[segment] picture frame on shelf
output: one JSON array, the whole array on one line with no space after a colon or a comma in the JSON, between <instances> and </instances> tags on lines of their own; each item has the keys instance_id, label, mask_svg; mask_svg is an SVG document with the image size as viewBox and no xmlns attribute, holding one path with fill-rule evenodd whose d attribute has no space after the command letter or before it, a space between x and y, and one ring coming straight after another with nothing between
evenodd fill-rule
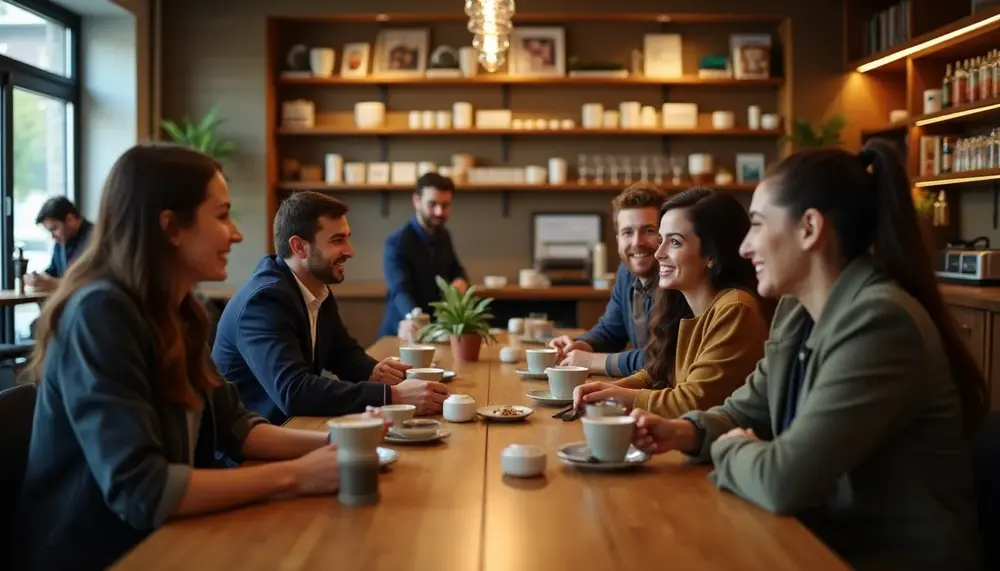
<instances>
[{"instance_id":1,"label":"picture frame on shelf","mask_svg":"<svg viewBox=\"0 0 1000 571\"><path fill-rule=\"evenodd\" d=\"M515 27L511 33L509 53L509 72L511 76L532 77L553 77L566 75L565 30L561 27Z\"/></svg>"},{"instance_id":2,"label":"picture frame on shelf","mask_svg":"<svg viewBox=\"0 0 1000 571\"><path fill-rule=\"evenodd\" d=\"M759 182L763 177L765 169L765 157L763 153L741 153L736 155L736 160L737 182L740 184L747 184Z\"/></svg>"},{"instance_id":3,"label":"picture frame on shelf","mask_svg":"<svg viewBox=\"0 0 1000 571\"><path fill-rule=\"evenodd\" d=\"M371 46L367 43L346 43L343 48L343 53L341 61L341 67L340 76L347 78L363 78L367 76L369 67Z\"/></svg>"},{"instance_id":4,"label":"picture frame on shelf","mask_svg":"<svg viewBox=\"0 0 1000 571\"><path fill-rule=\"evenodd\" d=\"M373 70L373 75L388 75L400 77L423 77L426 71L430 40L430 30L426 28L405 28L401 29L386 29L379 31L376 42Z\"/></svg>"},{"instance_id":5,"label":"picture frame on shelf","mask_svg":"<svg viewBox=\"0 0 1000 571\"><path fill-rule=\"evenodd\" d=\"M733 62L732 68L735 79L770 79L770 70L772 39L769 34L731 34L730 39L730 49Z\"/></svg>"}]
</instances>

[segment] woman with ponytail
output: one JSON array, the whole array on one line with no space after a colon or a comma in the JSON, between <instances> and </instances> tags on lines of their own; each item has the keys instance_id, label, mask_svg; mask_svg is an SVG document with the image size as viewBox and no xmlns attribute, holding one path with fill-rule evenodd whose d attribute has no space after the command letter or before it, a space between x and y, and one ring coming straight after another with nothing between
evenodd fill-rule
<instances>
[{"instance_id":1,"label":"woman with ponytail","mask_svg":"<svg viewBox=\"0 0 1000 571\"><path fill-rule=\"evenodd\" d=\"M714 462L713 482L770 511L797 515L826 543L858 569L979 569L980 563L971 470L967 449L987 409L985 382L946 309L923 249L907 176L895 149L876 139L856 155L839 149L805 150L782 161L756 188L750 209L751 227L740 252L755 265L760 295L783 298L777 308L763 358L747 380L723 405L670 420L637 410L637 444L654 452L681 450L695 458Z\"/></svg>"}]
</instances>

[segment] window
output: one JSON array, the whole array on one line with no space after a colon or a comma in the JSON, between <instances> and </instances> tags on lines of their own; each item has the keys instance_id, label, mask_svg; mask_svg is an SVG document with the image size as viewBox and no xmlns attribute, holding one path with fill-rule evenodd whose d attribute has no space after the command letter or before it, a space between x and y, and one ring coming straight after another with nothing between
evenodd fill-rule
<instances>
[{"instance_id":1,"label":"window","mask_svg":"<svg viewBox=\"0 0 1000 571\"><path fill-rule=\"evenodd\" d=\"M15 288L12 260L18 247L23 251L28 271L43 272L49 265L54 240L44 228L34 222L43 203L52 196L62 195L76 201L75 172L78 146L76 134L79 84L76 74L79 17L46 0L0 0L0 216L0 280L4 289ZM34 302L2 310L2 340L7 343L28 340L40 308Z\"/></svg>"},{"instance_id":2,"label":"window","mask_svg":"<svg viewBox=\"0 0 1000 571\"><path fill-rule=\"evenodd\" d=\"M71 32L66 26L4 0L0 0L0 54L41 69L66 77L70 75L71 68L68 64L70 57Z\"/></svg>"}]
</instances>

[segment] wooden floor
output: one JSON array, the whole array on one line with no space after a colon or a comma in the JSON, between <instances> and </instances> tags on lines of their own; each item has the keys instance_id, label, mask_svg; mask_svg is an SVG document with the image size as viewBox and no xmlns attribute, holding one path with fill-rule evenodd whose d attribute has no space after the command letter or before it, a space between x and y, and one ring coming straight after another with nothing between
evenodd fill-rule
<instances>
[{"instance_id":1,"label":"wooden floor","mask_svg":"<svg viewBox=\"0 0 1000 571\"><path fill-rule=\"evenodd\" d=\"M225 513L169 523L122 559L114 569L148 571L174 569L303 570L551 571L556 570L593 571L664 568L690 570L838 570L850 568L793 518L772 516L732 495L715 489L707 480L708 467L688 465L677 453L655 457L639 470L615 473L586 473L561 465L554 454L558 445L583 439L581 423L552 419L553 409L535 407L535 413L521 424L445 423L452 437L436 445L392 445L401 458L380 477L381 502L374 506L350 508L340 505L334 496L275 501ZM546 386L544 381L523 381L514 371L517 366L497 362L498 346L484 347L482 362L452 365L449 346L440 345L435 361L459 374L450 384L451 392L469 394L480 404L532 404L525 391ZM536 443L549 451L547 472L543 478L519 479L502 476L499 454L510 443ZM383 338L369 351L377 358L398 354L398 341ZM296 418L290 425L323 430L326 418Z\"/></svg>"}]
</instances>

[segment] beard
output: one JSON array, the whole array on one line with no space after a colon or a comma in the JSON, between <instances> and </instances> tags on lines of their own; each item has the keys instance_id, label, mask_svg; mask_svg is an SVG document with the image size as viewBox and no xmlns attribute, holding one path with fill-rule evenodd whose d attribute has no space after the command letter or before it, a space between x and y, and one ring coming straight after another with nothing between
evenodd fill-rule
<instances>
[{"instance_id":1,"label":"beard","mask_svg":"<svg viewBox=\"0 0 1000 571\"><path fill-rule=\"evenodd\" d=\"M426 212L421 212L420 217L425 226L431 229L435 230L444 226L444 225L447 220L446 218L440 217L435 216Z\"/></svg>"},{"instance_id":2,"label":"beard","mask_svg":"<svg viewBox=\"0 0 1000 571\"><path fill-rule=\"evenodd\" d=\"M344 256L331 260L324 258L317 250L312 250L307 259L307 269L311 276L322 283L327 285L341 283L344 279L343 273L335 270L333 265L344 263L348 258Z\"/></svg>"},{"instance_id":3,"label":"beard","mask_svg":"<svg viewBox=\"0 0 1000 571\"><path fill-rule=\"evenodd\" d=\"M646 255L650 256L650 267L646 270L638 272L632 272L638 277L646 279L658 276L659 269L659 265L655 258L656 249L643 247L628 247L625 252L625 258L627 266L631 272L633 264L632 255Z\"/></svg>"}]
</instances>

